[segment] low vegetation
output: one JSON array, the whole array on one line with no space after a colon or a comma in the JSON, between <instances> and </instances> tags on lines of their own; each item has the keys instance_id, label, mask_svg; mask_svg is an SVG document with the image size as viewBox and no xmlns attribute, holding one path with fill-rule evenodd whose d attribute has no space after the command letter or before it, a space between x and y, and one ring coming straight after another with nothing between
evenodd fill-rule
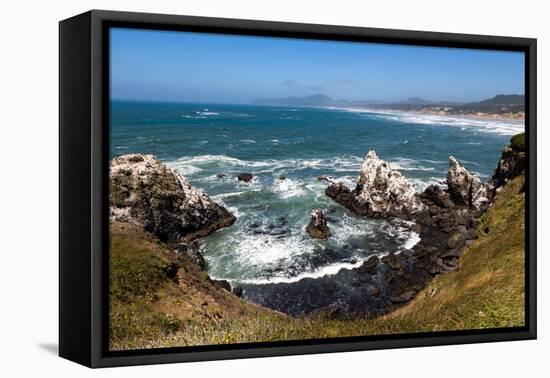
<instances>
[{"instance_id":1,"label":"low vegetation","mask_svg":"<svg viewBox=\"0 0 550 378\"><path fill-rule=\"evenodd\" d=\"M510 141L511 143L512 148L519 151L525 151L525 133L521 133L512 137Z\"/></svg>"},{"instance_id":2,"label":"low vegetation","mask_svg":"<svg viewBox=\"0 0 550 378\"><path fill-rule=\"evenodd\" d=\"M525 200L522 192L524 177L520 176L501 189L495 203L482 217L477 231L478 239L463 252L457 271L438 276L407 305L387 315L373 319L337 320L326 319L320 316L307 318L294 318L250 304L216 287L202 271L188 261L180 259L162 243L134 226L114 223L111 230L111 269L110 282L111 314L110 335L111 349L122 349L309 339L334 337L524 326L524 267L525 255L524 248Z\"/></svg>"}]
</instances>

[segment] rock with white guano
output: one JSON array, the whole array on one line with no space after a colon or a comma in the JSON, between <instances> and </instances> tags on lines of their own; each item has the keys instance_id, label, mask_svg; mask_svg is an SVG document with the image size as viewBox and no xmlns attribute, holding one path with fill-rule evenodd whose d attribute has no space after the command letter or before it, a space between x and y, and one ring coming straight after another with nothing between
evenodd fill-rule
<instances>
[{"instance_id":1,"label":"rock with white guano","mask_svg":"<svg viewBox=\"0 0 550 378\"><path fill-rule=\"evenodd\" d=\"M478 210L481 209L489 203L488 194L488 189L486 185L482 183L478 176L471 174L465 167L461 166L453 156L449 156L449 170L447 176L447 180L448 192L452 200L456 203L465 205L472 209Z\"/></svg>"},{"instance_id":2,"label":"rock with white guano","mask_svg":"<svg viewBox=\"0 0 550 378\"><path fill-rule=\"evenodd\" d=\"M109 172L110 190L109 196L111 221L128 222L142 226L145 230L157 236L162 241L173 244L188 242L208 234L222 227L230 226L236 218L226 209L216 203L204 192L193 187L186 178L169 168L152 155L136 154L128 154L111 159Z\"/></svg>"},{"instance_id":3,"label":"rock with white guano","mask_svg":"<svg viewBox=\"0 0 550 378\"><path fill-rule=\"evenodd\" d=\"M423 205L413 186L398 170L392 169L390 164L379 158L374 150L370 150L366 156L362 164L356 188L352 191L341 183L332 182L326 190L327 195L349 209L359 214L374 217L397 217L405 219L409 219L411 215L423 209Z\"/></svg>"},{"instance_id":4,"label":"rock with white guano","mask_svg":"<svg viewBox=\"0 0 550 378\"><path fill-rule=\"evenodd\" d=\"M321 209L314 209L311 213L310 222L306 228L306 232L313 238L320 239L327 239L331 236L331 232L327 225L326 218L324 214Z\"/></svg>"}]
</instances>

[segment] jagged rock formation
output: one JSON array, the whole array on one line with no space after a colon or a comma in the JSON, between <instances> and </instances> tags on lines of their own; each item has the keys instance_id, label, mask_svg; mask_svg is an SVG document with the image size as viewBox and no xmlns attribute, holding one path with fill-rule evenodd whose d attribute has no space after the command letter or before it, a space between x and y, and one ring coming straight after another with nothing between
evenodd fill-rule
<instances>
[{"instance_id":1,"label":"jagged rock formation","mask_svg":"<svg viewBox=\"0 0 550 378\"><path fill-rule=\"evenodd\" d=\"M152 155L130 154L115 158L111 161L109 174L110 182L110 219L114 221L127 222L140 225L147 231L155 235L162 241L172 244L187 242L206 235L222 227L230 226L236 218L227 210L210 199L207 194L191 186L187 179L168 168Z\"/></svg>"},{"instance_id":2,"label":"jagged rock formation","mask_svg":"<svg viewBox=\"0 0 550 378\"><path fill-rule=\"evenodd\" d=\"M331 182L325 193L337 202L358 214L373 217L396 217L404 219L410 219L412 214L421 210L423 206L417 196L413 186L403 177L399 171L391 169L389 164L378 158L375 151L369 151L364 160L361 168L356 188L352 191L340 182Z\"/></svg>"},{"instance_id":3,"label":"jagged rock formation","mask_svg":"<svg viewBox=\"0 0 550 378\"><path fill-rule=\"evenodd\" d=\"M472 175L467 169L460 165L456 159L452 156L449 156L449 170L447 176L448 191L453 201L464 204L470 208L477 210L479 210L489 203L487 186L481 182L478 176Z\"/></svg>"},{"instance_id":4,"label":"jagged rock formation","mask_svg":"<svg viewBox=\"0 0 550 378\"><path fill-rule=\"evenodd\" d=\"M365 295L372 295L371 303L377 303L377 307L384 312L392 309L410 300L436 275L457 269L459 258L465 246L471 244L476 236L477 219L489 204L487 188L478 177L472 174L451 157L446 190L437 185L430 185L421 193L417 193L402 175L376 156L375 152L371 150L364 160L355 190L351 190L341 183L330 180L326 194L345 207L358 214L374 217L394 217L410 221L410 227L419 234L420 240L411 250L398 253L390 253L379 260L374 255L349 274L357 274L356 285L372 285Z\"/></svg>"},{"instance_id":5,"label":"jagged rock formation","mask_svg":"<svg viewBox=\"0 0 550 378\"><path fill-rule=\"evenodd\" d=\"M306 226L306 231L312 238L321 239L327 239L331 236L331 232L327 225L326 218L322 210L318 209L314 209L311 213L310 223Z\"/></svg>"},{"instance_id":6,"label":"jagged rock formation","mask_svg":"<svg viewBox=\"0 0 550 378\"><path fill-rule=\"evenodd\" d=\"M524 138L524 134L520 134L511 139L510 145L503 148L500 160L494 174L489 181L489 185L492 190L491 196L495 194L496 190L506 184L507 182L524 173L526 165L526 158Z\"/></svg>"}]
</instances>

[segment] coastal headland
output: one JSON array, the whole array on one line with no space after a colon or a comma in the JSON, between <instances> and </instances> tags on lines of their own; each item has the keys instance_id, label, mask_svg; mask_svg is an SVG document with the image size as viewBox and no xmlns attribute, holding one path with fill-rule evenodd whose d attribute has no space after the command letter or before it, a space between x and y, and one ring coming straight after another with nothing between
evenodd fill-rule
<instances>
[{"instance_id":1,"label":"coastal headland","mask_svg":"<svg viewBox=\"0 0 550 378\"><path fill-rule=\"evenodd\" d=\"M397 253L390 251L382 257L372 256L354 268L341 270L335 275L316 278L306 278L310 292L323 295L298 312L274 300L264 302L246 296L249 288L210 278L200 248L201 239L215 231L233 225L236 216L151 155L135 154L123 155L112 160L110 168L110 304L110 349L125 349L169 346L251 342L345 336L515 326L523 325L524 193L525 146L521 135L513 138L509 146L504 147L494 175L485 183L450 156L445 185L429 185L423 192L417 192L404 176L370 150L365 157L354 189L327 177L325 195L359 216L393 219L418 234L419 241L408 250ZM330 238L322 208L312 213L311 235ZM293 283L272 284L267 294L276 297L280 291L290 292L301 300L311 299L295 288L304 287Z\"/></svg>"}]
</instances>

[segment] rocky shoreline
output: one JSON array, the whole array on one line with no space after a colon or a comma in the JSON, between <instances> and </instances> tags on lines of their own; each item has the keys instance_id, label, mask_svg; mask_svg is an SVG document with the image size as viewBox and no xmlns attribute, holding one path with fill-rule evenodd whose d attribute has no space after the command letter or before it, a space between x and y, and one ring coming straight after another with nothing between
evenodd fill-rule
<instances>
[{"instance_id":1,"label":"rocky shoreline","mask_svg":"<svg viewBox=\"0 0 550 378\"><path fill-rule=\"evenodd\" d=\"M361 216L385 219L401 223L418 234L420 239L411 249L399 253L391 252L381 258L373 255L355 269L344 269L332 276L302 279L310 294L304 292L304 288L294 283L263 284L268 294L258 292L256 287L244 285L245 299L276 310L282 310L294 294L303 296L302 300L311 302L310 306L289 314L297 316L315 313L332 318L368 317L386 313L408 302L438 274L458 269L458 260L463 250L475 240L479 217L491 204L499 189L509 180L522 173L525 168L525 153L523 148L513 144L505 148L495 173L488 183L483 183L451 156L445 187L430 185L421 193L417 193L407 179L371 151L366 156L359 173L356 187L352 189L332 179L322 178L328 185L324 193L340 205ZM110 221L136 224L156 236L178 254L187 257L203 270L206 264L199 251L198 239L224 227L232 226L236 219L228 210L216 203L205 193L193 187L187 179L168 168L152 155L130 154L114 158L110 164ZM310 224L303 228L312 238L327 239L331 234L322 209L313 209ZM217 287L239 296L243 295L243 288L230 286L229 282L211 280ZM243 175L237 179L247 182L252 179L252 175Z\"/></svg>"},{"instance_id":2,"label":"rocky shoreline","mask_svg":"<svg viewBox=\"0 0 550 378\"><path fill-rule=\"evenodd\" d=\"M327 195L343 206L360 215L388 218L393 217L413 222L411 227L419 234L420 240L412 249L411 253L390 253L380 259L374 255L355 270L359 275L378 279L386 284L384 292L388 300L381 312L386 312L403 303L408 301L434 277L439 274L458 269L458 260L464 249L474 241L480 216L489 208L497 192L506 182L523 173L525 168L525 157L524 146L516 146L512 141L511 145L504 148L495 173L486 184L462 166L454 157L450 156L445 189L437 185L430 185L421 193L415 193L411 186L399 172L390 168L389 164L379 159L374 151L368 153L362 166L356 188L352 190L339 182L330 182L326 190Z\"/></svg>"}]
</instances>

